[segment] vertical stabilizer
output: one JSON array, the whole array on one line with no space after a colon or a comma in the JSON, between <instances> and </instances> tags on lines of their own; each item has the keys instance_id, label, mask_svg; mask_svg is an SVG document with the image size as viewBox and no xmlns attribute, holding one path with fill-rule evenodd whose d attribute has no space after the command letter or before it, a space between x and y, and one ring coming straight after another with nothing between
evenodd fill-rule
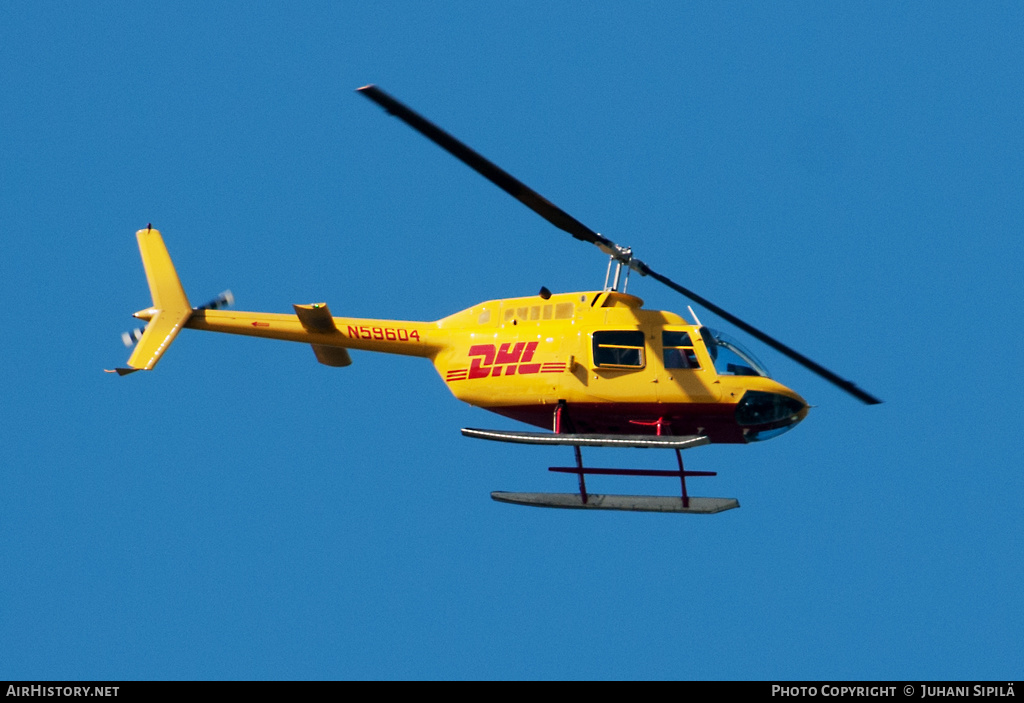
<instances>
[{"instance_id":1,"label":"vertical stabilizer","mask_svg":"<svg viewBox=\"0 0 1024 703\"><path fill-rule=\"evenodd\" d=\"M137 238L154 306L135 315L141 318L150 320L127 364L127 368L119 368L115 371L122 375L139 370L148 370L153 368L192 314L192 309L174 267L159 230L148 227L137 232Z\"/></svg>"}]
</instances>

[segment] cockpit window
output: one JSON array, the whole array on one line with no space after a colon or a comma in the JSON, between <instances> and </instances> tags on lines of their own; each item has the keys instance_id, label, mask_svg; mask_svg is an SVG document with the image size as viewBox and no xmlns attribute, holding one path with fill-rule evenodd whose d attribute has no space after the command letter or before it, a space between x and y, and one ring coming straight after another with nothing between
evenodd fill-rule
<instances>
[{"instance_id":1,"label":"cockpit window","mask_svg":"<svg viewBox=\"0 0 1024 703\"><path fill-rule=\"evenodd\" d=\"M671 331L665 330L662 335L663 341L663 356L665 369L698 369L699 365L689 333L684 331Z\"/></svg>"},{"instance_id":2,"label":"cockpit window","mask_svg":"<svg viewBox=\"0 0 1024 703\"><path fill-rule=\"evenodd\" d=\"M754 376L769 377L769 373L764 365L751 353L730 337L717 331L702 326L701 335L713 360L717 372L721 375Z\"/></svg>"},{"instance_id":3,"label":"cockpit window","mask_svg":"<svg viewBox=\"0 0 1024 703\"><path fill-rule=\"evenodd\" d=\"M637 330L628 331L598 331L593 333L593 353L595 366L599 367L624 368L642 368L644 364L644 332Z\"/></svg>"}]
</instances>

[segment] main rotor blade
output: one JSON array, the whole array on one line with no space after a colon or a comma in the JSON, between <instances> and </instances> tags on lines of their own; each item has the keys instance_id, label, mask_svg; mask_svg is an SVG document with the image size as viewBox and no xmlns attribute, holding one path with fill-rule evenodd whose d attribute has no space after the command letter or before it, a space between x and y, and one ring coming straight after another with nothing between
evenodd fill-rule
<instances>
[{"instance_id":1,"label":"main rotor blade","mask_svg":"<svg viewBox=\"0 0 1024 703\"><path fill-rule=\"evenodd\" d=\"M558 228L569 233L576 239L594 244L607 254L617 259L642 275L649 276L687 297L843 390L868 404L877 404L881 401L803 355L695 293L651 269L642 261L632 256L631 250L620 246L589 228L505 171L449 134L373 85L367 85L356 90L457 158Z\"/></svg>"},{"instance_id":2,"label":"main rotor blade","mask_svg":"<svg viewBox=\"0 0 1024 703\"><path fill-rule=\"evenodd\" d=\"M694 301L723 319L729 322L843 390L867 404L880 404L882 401L859 388L853 383L841 377L788 346L740 319L708 300L681 285L641 264L640 273L653 278Z\"/></svg>"},{"instance_id":3,"label":"main rotor blade","mask_svg":"<svg viewBox=\"0 0 1024 703\"><path fill-rule=\"evenodd\" d=\"M452 136L373 85L367 85L356 90L383 108L388 113L398 118L476 171L558 228L569 233L576 239L598 245L609 254L614 254L617 247L614 243L586 226L508 173Z\"/></svg>"}]
</instances>

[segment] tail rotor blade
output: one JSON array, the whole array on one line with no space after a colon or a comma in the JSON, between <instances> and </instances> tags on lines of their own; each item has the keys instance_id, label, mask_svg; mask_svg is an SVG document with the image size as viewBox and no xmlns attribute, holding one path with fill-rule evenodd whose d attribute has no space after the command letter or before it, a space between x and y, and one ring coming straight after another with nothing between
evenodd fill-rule
<instances>
[{"instance_id":1,"label":"tail rotor blade","mask_svg":"<svg viewBox=\"0 0 1024 703\"><path fill-rule=\"evenodd\" d=\"M203 305L194 309L196 310L215 310L230 306L234 303L234 296L230 290L226 290L221 293L215 298Z\"/></svg>"},{"instance_id":2,"label":"tail rotor blade","mask_svg":"<svg viewBox=\"0 0 1024 703\"><path fill-rule=\"evenodd\" d=\"M145 331L145 327L139 328L122 333L121 337L125 347L130 348L136 344L142 337Z\"/></svg>"}]
</instances>

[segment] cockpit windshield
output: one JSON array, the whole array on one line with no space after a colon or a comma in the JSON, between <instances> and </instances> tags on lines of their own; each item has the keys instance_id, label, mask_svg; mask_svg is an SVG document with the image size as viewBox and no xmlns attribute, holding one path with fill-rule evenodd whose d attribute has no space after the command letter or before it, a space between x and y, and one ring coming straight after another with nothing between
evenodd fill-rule
<instances>
[{"instance_id":1,"label":"cockpit windshield","mask_svg":"<svg viewBox=\"0 0 1024 703\"><path fill-rule=\"evenodd\" d=\"M726 334L704 327L702 331L702 338L714 363L717 373L721 375L754 376L770 377L768 370L752 353Z\"/></svg>"}]
</instances>

